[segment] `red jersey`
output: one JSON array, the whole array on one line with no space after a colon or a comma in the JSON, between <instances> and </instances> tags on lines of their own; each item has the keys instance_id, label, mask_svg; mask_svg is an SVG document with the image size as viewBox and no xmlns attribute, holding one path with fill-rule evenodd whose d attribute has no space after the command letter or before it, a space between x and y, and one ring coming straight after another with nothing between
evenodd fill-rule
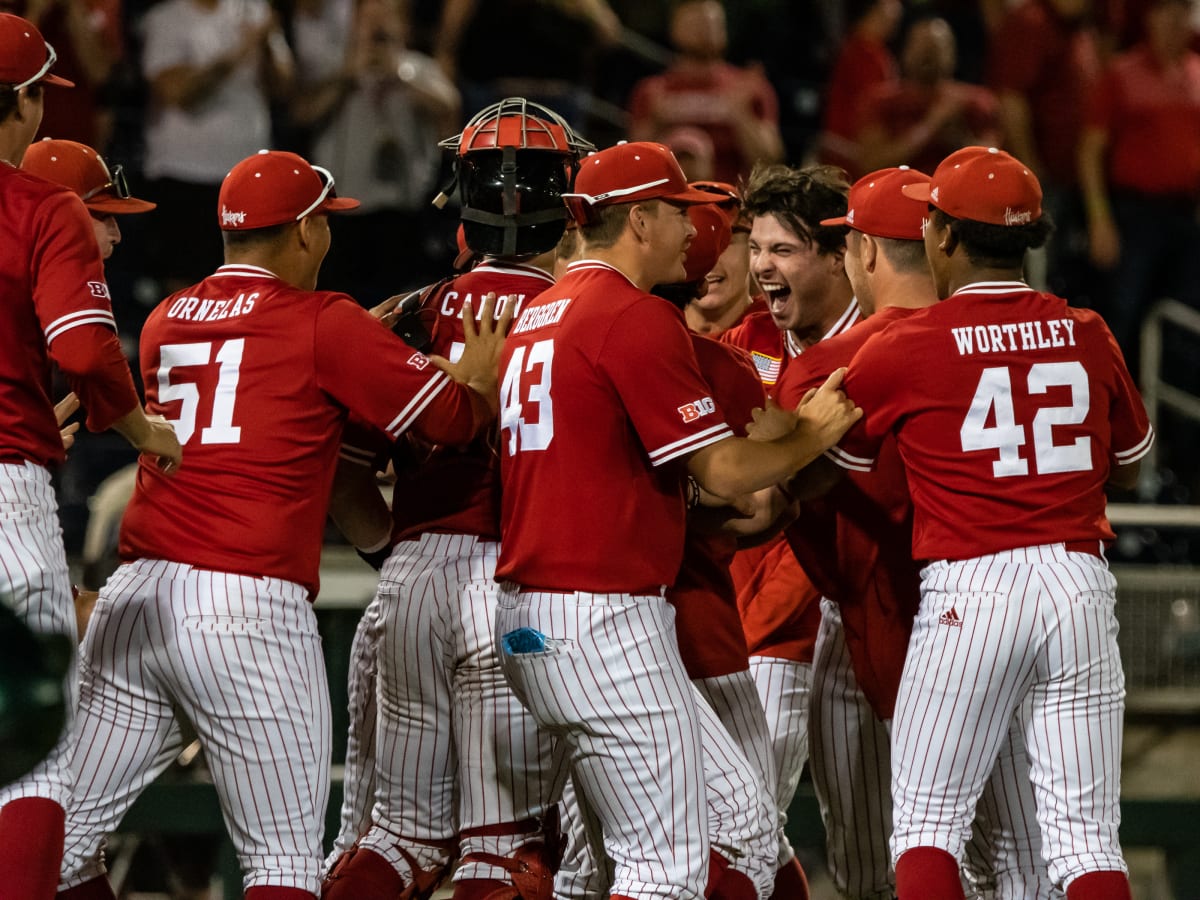
<instances>
[{"instance_id":1,"label":"red jersey","mask_svg":"<svg viewBox=\"0 0 1200 900\"><path fill-rule=\"evenodd\" d=\"M820 616L818 603L820 595L787 546L784 536L780 535L766 544L738 552L731 568L745 635L752 655L780 657L800 662L811 661ZM720 340L748 350L768 394L774 396L774 388L789 362L805 352L790 332L781 332L767 311L749 314L739 326L724 333ZM856 301L852 300L821 341L847 330L862 317Z\"/></svg>"},{"instance_id":2,"label":"red jersey","mask_svg":"<svg viewBox=\"0 0 1200 900\"><path fill-rule=\"evenodd\" d=\"M653 592L675 581L682 557L685 516L681 467L676 463L694 452L733 435L701 374L682 313L665 300L645 293L614 267L594 259L572 263L562 281L527 305L511 328L502 359L501 417L502 537L496 579L542 590L635 593Z\"/></svg>"},{"instance_id":3,"label":"red jersey","mask_svg":"<svg viewBox=\"0 0 1200 900\"><path fill-rule=\"evenodd\" d=\"M854 357L845 382L846 393L865 410L864 418L829 455L845 469L871 470L884 435L894 431L914 504L913 556L918 560L968 559L1008 549L1060 542L1100 542L1114 537L1105 515L1104 487L1113 465L1136 462L1149 450L1153 435L1142 403L1111 333L1098 315L1014 281L969 284L945 300L872 337Z\"/></svg>"},{"instance_id":4,"label":"red jersey","mask_svg":"<svg viewBox=\"0 0 1200 900\"><path fill-rule=\"evenodd\" d=\"M798 519L786 530L787 540L805 572L822 594L839 604L848 651L859 684L878 716L891 719L912 625L919 602L919 566L912 558L912 509L904 471L894 439L888 437L881 445L875 472L852 472L823 498L803 504ZM810 388L819 387L834 370L847 365L868 338L917 311L887 306L848 331L816 345L792 363L776 390L780 405L794 408Z\"/></svg>"},{"instance_id":5,"label":"red jersey","mask_svg":"<svg viewBox=\"0 0 1200 900\"><path fill-rule=\"evenodd\" d=\"M140 403L118 341L101 257L89 215L81 200L68 189L0 162L0 311L0 460L8 462L27 460L42 466L64 460L64 450L51 399L51 360L57 362L88 411L88 427L99 432Z\"/></svg>"},{"instance_id":6,"label":"red jersey","mask_svg":"<svg viewBox=\"0 0 1200 900\"><path fill-rule=\"evenodd\" d=\"M730 566L737 549L737 538L731 535L705 533L689 527L686 533L683 560L678 576L665 598L676 607L676 628L681 656L689 676L694 679L716 677L748 669L748 653L738 610ZM737 435L744 436L754 408L763 406L765 395L754 367L742 351L709 338L693 334L692 339L701 373L712 390L712 395Z\"/></svg>"},{"instance_id":7,"label":"red jersey","mask_svg":"<svg viewBox=\"0 0 1200 900\"><path fill-rule=\"evenodd\" d=\"M414 538L424 533L470 534L492 542L500 538L500 499L499 460L492 431L461 447L431 445L410 431L406 441L396 444L394 499L392 506L393 542ZM553 276L535 267L490 259L448 282L442 289L430 292L423 304L423 316L431 331L431 352L457 362L465 343L461 316L464 302L469 300L477 318L485 295L490 291L515 303L518 314L526 302L554 284ZM353 458L391 447L379 448L378 443L365 444L359 428L347 429L344 453Z\"/></svg>"},{"instance_id":8,"label":"red jersey","mask_svg":"<svg viewBox=\"0 0 1200 900\"><path fill-rule=\"evenodd\" d=\"M843 42L827 84L824 110L821 161L840 165L850 170L852 178L857 176L857 138L860 128L862 100L868 93L882 85L896 83L898 76L895 59L883 42L854 33L848 36Z\"/></svg>"},{"instance_id":9,"label":"red jersey","mask_svg":"<svg viewBox=\"0 0 1200 900\"><path fill-rule=\"evenodd\" d=\"M120 554L123 559L162 559L220 571L285 579L316 591L322 538L342 428L349 410L396 439L411 427L436 440L468 440L476 433L469 392L381 326L350 297L332 292L311 292L292 287L263 268L225 264L207 279L164 300L150 315L141 334L141 357L149 411L171 419L184 450L184 464L172 479L144 462L121 529Z\"/></svg>"},{"instance_id":10,"label":"red jersey","mask_svg":"<svg viewBox=\"0 0 1200 900\"><path fill-rule=\"evenodd\" d=\"M1093 93L1087 124L1106 133L1109 142L1108 167L1110 186L1149 194L1194 198L1200 194L1200 55L1189 51L1177 64L1165 69L1145 44L1115 59Z\"/></svg>"}]
</instances>

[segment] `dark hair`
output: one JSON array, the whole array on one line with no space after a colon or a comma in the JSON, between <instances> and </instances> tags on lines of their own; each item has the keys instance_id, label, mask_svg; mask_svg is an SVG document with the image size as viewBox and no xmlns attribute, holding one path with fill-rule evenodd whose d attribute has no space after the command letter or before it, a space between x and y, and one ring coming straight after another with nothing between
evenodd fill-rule
<instances>
[{"instance_id":1,"label":"dark hair","mask_svg":"<svg viewBox=\"0 0 1200 900\"><path fill-rule=\"evenodd\" d=\"M820 220L844 216L847 211L847 198L850 186L844 171L836 166L816 165L798 169L780 164L756 164L743 190L743 212L752 217L773 214L783 222L806 244L815 244L820 253L828 255L844 251L846 235L849 229L845 226L820 226Z\"/></svg>"},{"instance_id":2,"label":"dark hair","mask_svg":"<svg viewBox=\"0 0 1200 900\"><path fill-rule=\"evenodd\" d=\"M681 309L700 297L700 289L703 279L699 279L695 281L655 285L649 293L664 299Z\"/></svg>"},{"instance_id":3,"label":"dark hair","mask_svg":"<svg viewBox=\"0 0 1200 900\"><path fill-rule=\"evenodd\" d=\"M633 203L622 203L599 207L592 212L596 219L589 223L579 225L580 235L585 243L592 248L601 249L613 246L623 233L628 216L629 210ZM638 201L643 204L652 201Z\"/></svg>"},{"instance_id":4,"label":"dark hair","mask_svg":"<svg viewBox=\"0 0 1200 900\"><path fill-rule=\"evenodd\" d=\"M883 254L897 271L907 273L928 271L928 262L923 241L875 237Z\"/></svg>"},{"instance_id":5,"label":"dark hair","mask_svg":"<svg viewBox=\"0 0 1200 900\"><path fill-rule=\"evenodd\" d=\"M1026 252L1044 245L1055 228L1048 214L1044 213L1037 221L1021 225L1007 226L955 218L938 209L931 206L931 213L938 228L948 227L962 245L970 262L980 267L1013 269L1022 267Z\"/></svg>"},{"instance_id":6,"label":"dark hair","mask_svg":"<svg viewBox=\"0 0 1200 900\"><path fill-rule=\"evenodd\" d=\"M241 231L235 230L222 231L222 237L223 245L226 250L242 250L257 247L263 247L278 243L286 232L297 223L288 222L277 225Z\"/></svg>"}]
</instances>

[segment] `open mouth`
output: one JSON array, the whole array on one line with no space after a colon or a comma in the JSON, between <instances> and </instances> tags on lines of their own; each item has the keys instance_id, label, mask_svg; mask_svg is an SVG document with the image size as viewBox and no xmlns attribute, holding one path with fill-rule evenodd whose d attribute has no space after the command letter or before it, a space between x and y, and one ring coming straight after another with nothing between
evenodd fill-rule
<instances>
[{"instance_id":1,"label":"open mouth","mask_svg":"<svg viewBox=\"0 0 1200 900\"><path fill-rule=\"evenodd\" d=\"M762 283L761 286L766 296L768 308L773 317L778 318L786 314L791 294L790 288L786 284L774 283Z\"/></svg>"}]
</instances>

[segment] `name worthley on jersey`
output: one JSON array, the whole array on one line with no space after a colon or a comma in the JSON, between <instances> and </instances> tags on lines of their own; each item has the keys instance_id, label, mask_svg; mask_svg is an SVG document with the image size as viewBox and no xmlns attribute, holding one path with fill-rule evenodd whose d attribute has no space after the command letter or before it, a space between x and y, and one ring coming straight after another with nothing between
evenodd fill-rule
<instances>
[{"instance_id":1,"label":"name worthley on jersey","mask_svg":"<svg viewBox=\"0 0 1200 900\"><path fill-rule=\"evenodd\" d=\"M1074 334L1075 321L1067 318L1009 323L956 327L951 329L960 356L966 355L1037 350L1076 345Z\"/></svg>"}]
</instances>

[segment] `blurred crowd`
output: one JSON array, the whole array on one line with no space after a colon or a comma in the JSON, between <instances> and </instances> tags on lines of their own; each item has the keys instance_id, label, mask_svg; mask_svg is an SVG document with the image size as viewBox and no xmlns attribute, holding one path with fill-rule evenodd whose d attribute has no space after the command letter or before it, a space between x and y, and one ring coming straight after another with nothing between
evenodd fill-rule
<instances>
[{"instance_id":1,"label":"blurred crowd","mask_svg":"<svg viewBox=\"0 0 1200 900\"><path fill-rule=\"evenodd\" d=\"M1153 301L1166 296L1200 309L1200 56L1195 51L1200 4L1177 0L689 0L0 0L0 6L35 21L60 55L57 70L80 86L48 105L40 135L83 141L120 166L134 193L159 204L153 212L121 219L123 249L108 262L114 308L131 358L143 317L164 294L199 280L221 262L218 234L212 226L220 181L235 162L263 147L294 150L333 172L343 191L364 201L358 213L339 218L320 286L348 291L366 306L443 276L454 261L456 216L432 205L448 174L436 141L454 133L470 113L504 96L520 95L551 105L600 148L625 138L670 144L691 179L738 182L758 160L834 162L853 176L902 163L930 172L951 151L970 144L1001 145L1036 168L1057 230L1029 273L1031 282L1103 313L1137 374L1140 330ZM63 472L60 493L68 551L80 550L89 498L103 478L129 460L128 447L106 435L86 435ZM1187 450L1200 434L1190 425L1163 423L1162 479L1142 492L1149 499L1196 503L1200 472ZM1169 381L1197 393L1196 338L1168 330L1164 363Z\"/></svg>"}]
</instances>

